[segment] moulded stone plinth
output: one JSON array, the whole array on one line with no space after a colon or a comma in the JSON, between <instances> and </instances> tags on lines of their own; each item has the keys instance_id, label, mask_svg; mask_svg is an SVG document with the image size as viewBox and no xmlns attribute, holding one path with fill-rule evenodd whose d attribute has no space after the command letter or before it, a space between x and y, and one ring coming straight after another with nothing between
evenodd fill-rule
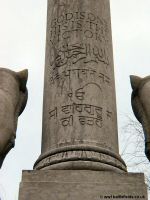
<instances>
[{"instance_id":1,"label":"moulded stone plinth","mask_svg":"<svg viewBox=\"0 0 150 200\"><path fill-rule=\"evenodd\" d=\"M20 188L19 200L85 200L83 199L90 200L114 199L125 200L134 199L138 199L147 200L147 188L144 182L144 178L143 174L123 173L119 173L103 171L98 171L68 170L39 170L35 171L24 171Z\"/></svg>"}]
</instances>

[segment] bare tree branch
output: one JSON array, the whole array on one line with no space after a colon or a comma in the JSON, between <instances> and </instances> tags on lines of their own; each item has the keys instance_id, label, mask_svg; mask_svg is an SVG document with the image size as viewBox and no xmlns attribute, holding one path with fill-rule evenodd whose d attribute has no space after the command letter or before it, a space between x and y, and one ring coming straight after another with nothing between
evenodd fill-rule
<instances>
[{"instance_id":1,"label":"bare tree branch","mask_svg":"<svg viewBox=\"0 0 150 200\"><path fill-rule=\"evenodd\" d=\"M145 180L147 184L149 190L150 192L150 163L146 157L145 154L145 140L143 130L141 125L138 121L133 119L127 115L125 117L126 124L121 128L120 140L121 148L121 153L120 153L122 157L125 161L129 172L141 172L145 174Z\"/></svg>"}]
</instances>

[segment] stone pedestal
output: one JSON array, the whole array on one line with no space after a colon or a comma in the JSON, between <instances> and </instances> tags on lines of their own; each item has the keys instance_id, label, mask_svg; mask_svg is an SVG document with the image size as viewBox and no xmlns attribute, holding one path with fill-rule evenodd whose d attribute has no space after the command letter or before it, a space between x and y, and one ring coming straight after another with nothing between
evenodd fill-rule
<instances>
[{"instance_id":1,"label":"stone pedestal","mask_svg":"<svg viewBox=\"0 0 150 200\"><path fill-rule=\"evenodd\" d=\"M19 200L103 200L107 199L122 200L131 200L131 199L135 200L139 199L140 200L147 200L147 191L146 186L144 182L144 178L143 174L122 173L118 173L102 171L64 170L63 171L59 170L42 170L40 171L24 171L22 181L20 188Z\"/></svg>"}]
</instances>

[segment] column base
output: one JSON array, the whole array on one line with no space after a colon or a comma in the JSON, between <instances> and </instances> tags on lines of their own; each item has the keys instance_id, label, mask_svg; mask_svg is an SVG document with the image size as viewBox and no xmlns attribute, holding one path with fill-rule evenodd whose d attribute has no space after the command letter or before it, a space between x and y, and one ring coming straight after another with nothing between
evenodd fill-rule
<instances>
[{"instance_id":1,"label":"column base","mask_svg":"<svg viewBox=\"0 0 150 200\"><path fill-rule=\"evenodd\" d=\"M78 146L73 145L68 147L63 147L49 151L41 155L36 162L34 166L34 169L39 170L43 169L68 170L93 170L106 171L110 171L121 172L121 171L125 172L127 171L125 162L121 159L120 155L116 154L109 150L103 148L90 146L88 146L82 145Z\"/></svg>"}]
</instances>

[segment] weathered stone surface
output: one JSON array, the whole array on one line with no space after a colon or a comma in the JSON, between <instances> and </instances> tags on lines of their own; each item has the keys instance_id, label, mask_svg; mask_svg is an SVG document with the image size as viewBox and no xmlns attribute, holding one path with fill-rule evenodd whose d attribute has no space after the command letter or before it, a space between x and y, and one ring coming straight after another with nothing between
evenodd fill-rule
<instances>
[{"instance_id":1,"label":"weathered stone surface","mask_svg":"<svg viewBox=\"0 0 150 200\"><path fill-rule=\"evenodd\" d=\"M144 182L144 178L143 174L121 173L95 171L73 170L41 170L39 171L23 171L23 177L22 182L20 188L19 200L81 200L85 199L88 200L117 199L123 200L138 199L147 200L147 195L146 186Z\"/></svg>"},{"instance_id":2,"label":"weathered stone surface","mask_svg":"<svg viewBox=\"0 0 150 200\"><path fill-rule=\"evenodd\" d=\"M45 78L44 94L43 123L42 153L35 165L35 169L41 169L45 168L56 169L78 169L76 168L104 170L104 169L120 171L121 170L126 171L125 164L119 155L118 146L116 107L113 60L112 45L111 30L110 9L109 0L52 0L48 0L47 32L46 51Z\"/></svg>"},{"instance_id":3,"label":"weathered stone surface","mask_svg":"<svg viewBox=\"0 0 150 200\"><path fill-rule=\"evenodd\" d=\"M46 53L45 78L44 94L43 123L42 152L34 167L35 171L24 171L22 181L20 187L19 200L84 200L119 199L125 200L134 199L147 199L147 191L143 174L137 174L125 173L126 169L126 165L119 155L118 144L115 90L112 47L110 15L109 0L48 0L48 11L47 30Z\"/></svg>"},{"instance_id":4,"label":"weathered stone surface","mask_svg":"<svg viewBox=\"0 0 150 200\"><path fill-rule=\"evenodd\" d=\"M149 160L150 162L150 99L150 76L144 77L146 78L141 78L137 76L130 76L131 84L133 90L131 100L133 111L136 117L143 127L145 138L145 153L147 157Z\"/></svg>"},{"instance_id":5,"label":"weathered stone surface","mask_svg":"<svg viewBox=\"0 0 150 200\"><path fill-rule=\"evenodd\" d=\"M26 84L28 75L28 71L24 70L20 72L15 72L8 69L2 68L0 68L0 167L1 167L5 157L10 150L10 149L14 147L15 143L17 125L18 117L23 111L26 105L28 93L27 91Z\"/></svg>"}]
</instances>

